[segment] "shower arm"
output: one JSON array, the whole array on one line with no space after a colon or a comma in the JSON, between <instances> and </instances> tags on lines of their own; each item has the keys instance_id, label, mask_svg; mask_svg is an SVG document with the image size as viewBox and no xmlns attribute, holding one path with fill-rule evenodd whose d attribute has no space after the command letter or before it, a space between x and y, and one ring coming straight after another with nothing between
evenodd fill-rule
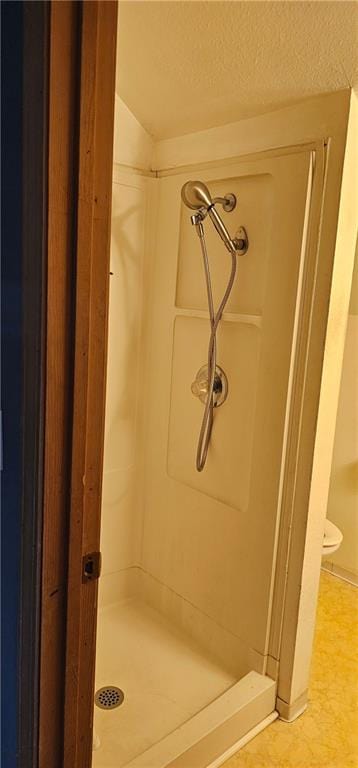
<instances>
[{"instance_id":1,"label":"shower arm","mask_svg":"<svg viewBox=\"0 0 358 768\"><path fill-rule=\"evenodd\" d=\"M222 206L227 212L231 212L236 204L236 200L234 195L229 194L224 197L217 197L213 198L212 203L213 205L217 204L221 204Z\"/></svg>"}]
</instances>

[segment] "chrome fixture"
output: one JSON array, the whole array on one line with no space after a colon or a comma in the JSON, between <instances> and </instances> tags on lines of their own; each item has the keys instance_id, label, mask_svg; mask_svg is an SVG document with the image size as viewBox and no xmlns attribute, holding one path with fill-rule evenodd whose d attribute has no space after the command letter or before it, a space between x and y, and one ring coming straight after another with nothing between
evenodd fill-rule
<instances>
[{"instance_id":1,"label":"chrome fixture","mask_svg":"<svg viewBox=\"0 0 358 768\"><path fill-rule=\"evenodd\" d=\"M196 468L200 473L205 465L212 431L214 408L222 404L227 397L228 385L226 376L220 367L216 365L217 349L216 332L223 313L231 292L236 273L236 256L245 254L248 248L248 238L245 228L241 226L238 230L237 235L232 239L227 229L215 206L220 203L226 212L232 212L236 206L236 196L232 193L212 199L209 191L205 184L199 181L189 181L182 187L181 194L184 205L197 212L191 216L191 221L195 228L198 235L201 247L204 265L210 324L211 330L208 349L208 363L198 371L196 378L191 387L193 394L199 398L205 405L198 443L196 459ZM206 245L203 223L208 214L214 226L230 253L232 260L231 271L225 292L218 309L215 314L213 302L210 268Z\"/></svg>"},{"instance_id":2,"label":"chrome fixture","mask_svg":"<svg viewBox=\"0 0 358 768\"><path fill-rule=\"evenodd\" d=\"M238 252L241 256L246 253L248 246L248 241L246 232L242 226L240 229L240 233L238 237L231 238L229 233L215 206L220 203L226 212L230 212L234 210L237 201L235 195L231 193L224 196L212 199L209 191L205 184L199 181L188 181L182 188L181 194L183 202L191 209L198 212L191 217L192 224L198 226L205 218L208 214L218 233L228 250L232 253Z\"/></svg>"},{"instance_id":3,"label":"chrome fixture","mask_svg":"<svg viewBox=\"0 0 358 768\"><path fill-rule=\"evenodd\" d=\"M224 403L227 397L228 391L228 381L225 372L218 366L216 366L213 391L213 406L218 407ZM209 390L209 370L207 365L203 365L198 371L196 377L191 386L192 393L199 398L201 402L205 404L206 402Z\"/></svg>"}]
</instances>

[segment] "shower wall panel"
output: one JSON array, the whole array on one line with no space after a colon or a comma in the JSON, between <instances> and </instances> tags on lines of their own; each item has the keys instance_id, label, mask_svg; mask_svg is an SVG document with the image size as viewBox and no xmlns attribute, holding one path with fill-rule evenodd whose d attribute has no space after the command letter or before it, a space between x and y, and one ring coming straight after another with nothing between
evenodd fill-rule
<instances>
[{"instance_id":1,"label":"shower wall panel","mask_svg":"<svg viewBox=\"0 0 358 768\"><path fill-rule=\"evenodd\" d=\"M132 173L124 174L115 167L113 183L110 278L109 324L103 489L102 504L101 541L102 561L101 594L103 598L113 595L117 597L128 578L128 570L138 562L141 530L138 474L140 470L138 445L139 441L138 404L140 380L143 374L142 360L143 284L146 212L148 180Z\"/></svg>"},{"instance_id":2,"label":"shower wall panel","mask_svg":"<svg viewBox=\"0 0 358 768\"><path fill-rule=\"evenodd\" d=\"M273 199L273 180L269 173L226 179L210 179L210 191L213 197L223 196L229 191L237 196L237 207L229 214L220 207L220 214L230 232L234 234L243 222L250 234L250 258L239 258L239 275L235 282L225 312L252 314L261 314L264 300L267 264L268 260ZM180 214L177 287L176 292L176 307L184 309L207 310L206 290L202 263L188 209L182 204ZM216 232L208 222L205 225L206 238L210 259L214 298L217 304L224 292L230 267L225 248L221 245Z\"/></svg>"},{"instance_id":3,"label":"shower wall panel","mask_svg":"<svg viewBox=\"0 0 358 768\"><path fill-rule=\"evenodd\" d=\"M147 591L192 631L215 637L216 651L222 637L224 655L237 646L242 664L236 657L238 675L251 668L264 671L272 591L280 495L280 484L297 294L299 287L311 183L312 155L307 150L279 156L270 155L210 168L197 168L160 178L157 236L153 256L148 346L150 350L146 382L147 421L146 426L144 518L140 566L151 581ZM234 191L239 199L237 209L225 219L232 234L242 224L248 229L250 249L244 257L239 257L235 290L218 335L218 361L229 377L229 395L225 403L217 409L207 465L200 476L193 467L203 405L191 394L190 386L199 368L206 362L209 322L205 304L205 287L199 243L189 220L190 212L181 205L180 188L189 178L202 178L214 195ZM230 270L229 255L207 220L205 225L217 299Z\"/></svg>"},{"instance_id":4,"label":"shower wall panel","mask_svg":"<svg viewBox=\"0 0 358 768\"><path fill-rule=\"evenodd\" d=\"M203 403L192 395L191 384L199 367L206 362L208 341L208 319L178 316L175 321L173 345L173 360L168 450L168 475L242 512L247 512L249 502L252 455L261 334L259 325L249 320L222 322L218 332L218 363L225 372L229 382L228 396L223 406L216 410L211 443L205 470L199 474L196 470L196 439L183 439L183 432L188 435L199 434L203 412ZM236 426L233 430L233 420Z\"/></svg>"}]
</instances>

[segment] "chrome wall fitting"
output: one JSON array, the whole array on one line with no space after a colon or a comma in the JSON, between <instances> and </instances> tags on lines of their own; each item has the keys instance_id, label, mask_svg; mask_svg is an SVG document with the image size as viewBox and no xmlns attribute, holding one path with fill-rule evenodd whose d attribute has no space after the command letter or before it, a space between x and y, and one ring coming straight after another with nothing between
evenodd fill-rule
<instances>
[{"instance_id":1,"label":"chrome wall fitting","mask_svg":"<svg viewBox=\"0 0 358 768\"><path fill-rule=\"evenodd\" d=\"M239 255L243 255L247 252L249 245L248 237L245 229L242 225L238 230L233 240L235 247L235 252Z\"/></svg>"},{"instance_id":2,"label":"chrome wall fitting","mask_svg":"<svg viewBox=\"0 0 358 768\"><path fill-rule=\"evenodd\" d=\"M224 212L231 212L235 209L237 202L237 197L233 193L229 193L222 197L217 197L212 200L214 205L218 203L222 205Z\"/></svg>"},{"instance_id":3,"label":"chrome wall fitting","mask_svg":"<svg viewBox=\"0 0 358 768\"><path fill-rule=\"evenodd\" d=\"M225 372L218 366L216 365L213 392L213 403L214 407L218 407L224 403L227 397L228 391L228 381ZM194 395L199 398L202 403L205 404L207 399L209 389L208 370L208 366L204 365L198 370L196 377L191 386L191 390Z\"/></svg>"}]
</instances>

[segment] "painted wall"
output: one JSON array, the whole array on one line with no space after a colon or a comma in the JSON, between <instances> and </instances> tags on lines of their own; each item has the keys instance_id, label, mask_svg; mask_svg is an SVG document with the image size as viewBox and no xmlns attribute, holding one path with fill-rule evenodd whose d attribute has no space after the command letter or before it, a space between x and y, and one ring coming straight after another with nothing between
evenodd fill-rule
<instances>
[{"instance_id":1,"label":"painted wall","mask_svg":"<svg viewBox=\"0 0 358 768\"><path fill-rule=\"evenodd\" d=\"M327 517L339 527L343 534L343 541L340 549L325 561L325 565L332 565L332 570L336 570L344 575L346 571L358 578L358 394L358 245L357 245L347 328L337 420L327 513Z\"/></svg>"},{"instance_id":2,"label":"painted wall","mask_svg":"<svg viewBox=\"0 0 358 768\"><path fill-rule=\"evenodd\" d=\"M154 141L147 131L145 130L120 97L116 93L115 98L115 116L114 139L114 163L124 165L131 169L149 170L151 167L151 163L154 145Z\"/></svg>"}]
</instances>

